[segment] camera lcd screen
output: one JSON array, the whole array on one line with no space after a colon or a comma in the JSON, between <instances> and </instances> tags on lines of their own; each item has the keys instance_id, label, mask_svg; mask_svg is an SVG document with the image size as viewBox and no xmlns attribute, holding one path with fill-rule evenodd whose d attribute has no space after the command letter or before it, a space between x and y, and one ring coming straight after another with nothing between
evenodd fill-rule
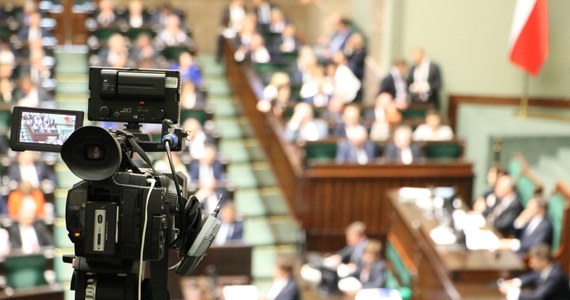
<instances>
[{"instance_id":1,"label":"camera lcd screen","mask_svg":"<svg viewBox=\"0 0 570 300\"><path fill-rule=\"evenodd\" d=\"M78 128L82 126L84 113L80 111L76 111L22 107L14 107L12 117L12 126L10 138L10 146L14 151L33 150L55 152L59 152L62 145L69 136Z\"/></svg>"}]
</instances>

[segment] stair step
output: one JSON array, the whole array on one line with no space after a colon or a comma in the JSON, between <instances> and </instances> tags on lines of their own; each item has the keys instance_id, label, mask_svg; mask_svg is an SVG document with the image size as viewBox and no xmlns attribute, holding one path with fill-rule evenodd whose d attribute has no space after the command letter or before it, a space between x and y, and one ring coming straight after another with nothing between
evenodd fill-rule
<instances>
[{"instance_id":1,"label":"stair step","mask_svg":"<svg viewBox=\"0 0 570 300\"><path fill-rule=\"evenodd\" d=\"M238 189L235 193L234 198L235 196L234 202L235 200L236 209L244 218L253 217L265 216L267 212L266 211L262 198L257 189Z\"/></svg>"},{"instance_id":2,"label":"stair step","mask_svg":"<svg viewBox=\"0 0 570 300\"><path fill-rule=\"evenodd\" d=\"M239 163L248 162L250 157L249 152L247 148L241 140L237 139L232 140L222 139L220 142L220 153L225 157L229 159L230 163Z\"/></svg>"},{"instance_id":3,"label":"stair step","mask_svg":"<svg viewBox=\"0 0 570 300\"><path fill-rule=\"evenodd\" d=\"M249 164L245 164L230 164L228 167L228 180L233 183L236 187L241 188L253 188L257 187L257 181L254 173Z\"/></svg>"}]
</instances>

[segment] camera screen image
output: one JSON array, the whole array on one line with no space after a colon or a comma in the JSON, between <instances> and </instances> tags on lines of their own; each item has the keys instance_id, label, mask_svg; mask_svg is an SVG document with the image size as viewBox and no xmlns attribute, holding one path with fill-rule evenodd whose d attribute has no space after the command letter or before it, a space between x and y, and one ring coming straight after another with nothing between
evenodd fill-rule
<instances>
[{"instance_id":1,"label":"camera screen image","mask_svg":"<svg viewBox=\"0 0 570 300\"><path fill-rule=\"evenodd\" d=\"M62 145L65 140L75 131L76 115L48 114L33 112L23 112L20 130L19 142L24 143L36 143L56 145Z\"/></svg>"},{"instance_id":2,"label":"camera screen image","mask_svg":"<svg viewBox=\"0 0 570 300\"><path fill-rule=\"evenodd\" d=\"M63 144L72 133L83 125L84 112L79 111L39 108L14 106L12 116L10 138L10 146L14 151L30 150L58 152Z\"/></svg>"}]
</instances>

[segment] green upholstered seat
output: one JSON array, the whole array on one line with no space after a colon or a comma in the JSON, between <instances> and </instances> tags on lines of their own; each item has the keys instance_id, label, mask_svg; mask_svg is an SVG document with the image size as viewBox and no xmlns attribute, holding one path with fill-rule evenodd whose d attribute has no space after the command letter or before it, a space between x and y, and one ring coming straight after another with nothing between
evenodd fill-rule
<instances>
[{"instance_id":1,"label":"green upholstered seat","mask_svg":"<svg viewBox=\"0 0 570 300\"><path fill-rule=\"evenodd\" d=\"M188 110L182 110L180 116L180 123L182 124L185 120L189 118L193 118L197 120L203 125L207 121L212 119L212 112L209 111L205 109L190 109Z\"/></svg>"},{"instance_id":2,"label":"green upholstered seat","mask_svg":"<svg viewBox=\"0 0 570 300\"><path fill-rule=\"evenodd\" d=\"M7 285L14 289L23 289L43 285L47 283L44 276L44 272L46 265L46 257L42 254L34 254L32 255L6 256L4 263L6 275Z\"/></svg>"},{"instance_id":3,"label":"green upholstered seat","mask_svg":"<svg viewBox=\"0 0 570 300\"><path fill-rule=\"evenodd\" d=\"M550 196L548 203L547 214L553 226L553 239L552 248L554 251L558 249L562 238L564 215L564 213L566 202L565 198L559 193L555 193Z\"/></svg>"},{"instance_id":4,"label":"green upholstered seat","mask_svg":"<svg viewBox=\"0 0 570 300\"><path fill-rule=\"evenodd\" d=\"M413 107L413 106L401 112L403 113L402 114L403 119L407 120L420 119L424 119L426 115L428 108L424 107Z\"/></svg>"},{"instance_id":5,"label":"green upholstered seat","mask_svg":"<svg viewBox=\"0 0 570 300\"><path fill-rule=\"evenodd\" d=\"M462 155L462 145L457 141L451 141L449 142L443 142L427 143L425 146L425 153L427 158L442 159L442 158L453 159L459 159Z\"/></svg>"},{"instance_id":6,"label":"green upholstered seat","mask_svg":"<svg viewBox=\"0 0 570 300\"><path fill-rule=\"evenodd\" d=\"M307 142L303 147L305 154L305 161L310 163L321 162L329 162L334 161L336 157L337 147L337 141L327 141Z\"/></svg>"},{"instance_id":7,"label":"green upholstered seat","mask_svg":"<svg viewBox=\"0 0 570 300\"><path fill-rule=\"evenodd\" d=\"M522 203L525 208L529 200L535 195L537 187L534 181L527 176L523 175L516 180L516 189L520 197Z\"/></svg>"},{"instance_id":8,"label":"green upholstered seat","mask_svg":"<svg viewBox=\"0 0 570 300\"><path fill-rule=\"evenodd\" d=\"M523 164L520 160L516 158L512 158L509 162L508 167L508 171L510 176L514 178L516 180L522 173L523 168Z\"/></svg>"}]
</instances>

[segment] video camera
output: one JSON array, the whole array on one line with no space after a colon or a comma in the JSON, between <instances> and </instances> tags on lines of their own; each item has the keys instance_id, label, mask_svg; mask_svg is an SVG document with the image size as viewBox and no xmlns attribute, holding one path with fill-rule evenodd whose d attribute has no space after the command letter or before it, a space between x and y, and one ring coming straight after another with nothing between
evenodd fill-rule
<instances>
[{"instance_id":1,"label":"video camera","mask_svg":"<svg viewBox=\"0 0 570 300\"><path fill-rule=\"evenodd\" d=\"M172 268L179 275L187 275L196 267L211 244L220 227L220 221L216 218L219 207L203 221L198 200L187 192L187 178L181 173L175 173L170 151L182 150L187 134L173 125L179 122L180 77L178 71L149 69L130 69L91 67L89 74L90 97L88 103L88 120L126 123L126 129L108 130L95 126L82 126L84 112L78 111L13 107L10 147L15 151L32 150L58 152L71 172L83 180L77 183L68 191L66 203L66 226L69 238L74 244L75 256L64 256L64 261L73 265L72 289L75 293L75 299L168 299L167 283L168 249L177 249L181 261ZM152 168L152 162L146 152L167 152L171 171L160 173ZM140 131L141 123L162 123L161 142L156 142ZM136 153L149 167L140 169L133 160ZM145 261L150 261L150 276L143 281Z\"/></svg>"}]
</instances>

